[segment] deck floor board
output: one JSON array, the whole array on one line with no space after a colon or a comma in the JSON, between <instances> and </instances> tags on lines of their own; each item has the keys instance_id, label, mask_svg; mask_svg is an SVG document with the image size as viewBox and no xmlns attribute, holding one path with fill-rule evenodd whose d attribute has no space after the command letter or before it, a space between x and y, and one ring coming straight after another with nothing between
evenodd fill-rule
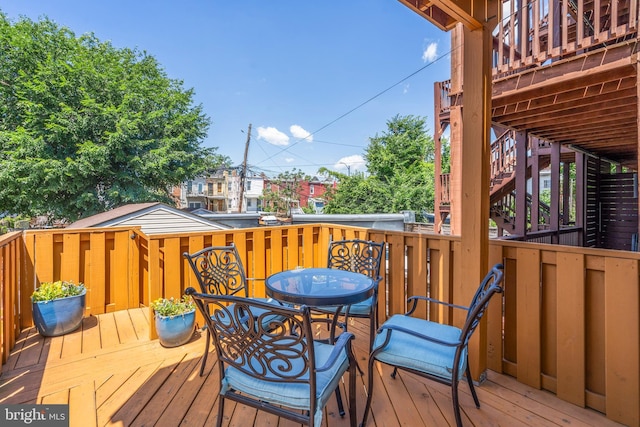
<instances>
[{"instance_id":1,"label":"deck floor board","mask_svg":"<svg viewBox=\"0 0 640 427\"><path fill-rule=\"evenodd\" d=\"M0 404L43 403L68 403L70 407L70 425L74 427L115 426L196 426L215 425L217 416L219 374L215 354L211 347L204 375L199 374L206 334L197 332L189 343L176 348L163 348L157 340L148 340L149 322L147 308L86 317L80 330L61 337L43 338L32 328L21 332L0 376ZM597 412L562 401L549 392L528 387L507 376L490 371L486 382L477 388L482 408L476 408L466 383L461 383L459 390L464 426L621 426ZM377 363L374 370L375 393L368 426L391 427L403 425L437 427L455 425L449 387L401 371L394 381L390 376L391 368ZM227 402L224 409L223 426L241 426L252 425L286 427L299 424L232 402ZM349 325L349 330L357 336L354 345L356 357L364 375L357 374L357 403L358 421L362 418L367 392L368 326L357 320ZM331 399L325 408L324 426L339 427L350 425L348 414L343 418L339 417L336 399ZM348 404L347 375L341 385L344 404ZM322 325L319 334L327 332Z\"/></svg>"}]
</instances>

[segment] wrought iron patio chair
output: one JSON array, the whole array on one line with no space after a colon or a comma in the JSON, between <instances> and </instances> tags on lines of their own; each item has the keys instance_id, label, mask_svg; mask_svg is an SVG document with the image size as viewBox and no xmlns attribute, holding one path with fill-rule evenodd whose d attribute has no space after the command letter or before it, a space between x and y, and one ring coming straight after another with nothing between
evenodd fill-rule
<instances>
[{"instance_id":1,"label":"wrought iron patio chair","mask_svg":"<svg viewBox=\"0 0 640 427\"><path fill-rule=\"evenodd\" d=\"M201 292L206 294L240 296L249 299L248 282L243 264L236 247L233 243L226 246L210 246L192 254L185 252L182 256L187 259L197 279ZM203 375L209 351L209 343L212 336L207 328L207 339L200 371L200 375ZM271 304L282 305L282 303L271 298L254 298L261 301Z\"/></svg>"},{"instance_id":2,"label":"wrought iron patio chair","mask_svg":"<svg viewBox=\"0 0 640 427\"><path fill-rule=\"evenodd\" d=\"M368 396L361 425L365 427L373 395L374 362L378 361L394 367L392 378L396 376L398 369L407 371L440 383L451 386L452 400L457 427L462 426L458 397L458 384L465 373L476 407L480 408L480 404L474 387L468 362L468 343L487 307L493 294L502 293L503 266L497 263L483 279L474 296L469 307L454 305L426 297L416 296L408 298L408 310L406 314L393 316L381 325L377 333L370 356L368 367ZM419 301L444 305L456 309L466 310L467 314L463 329L418 318L412 316Z\"/></svg>"},{"instance_id":3,"label":"wrought iron patio chair","mask_svg":"<svg viewBox=\"0 0 640 427\"><path fill-rule=\"evenodd\" d=\"M385 251L385 242L377 242L359 239L333 241L329 244L327 267L361 273L370 277L375 281L375 291L373 296L362 302L343 307L340 314L344 316L344 320L340 325L346 331L348 327L348 317L365 318L369 320L370 349L372 344L378 324L378 313L377 309L378 295L378 287L381 280L380 270ZM337 307L312 307L312 311L334 316Z\"/></svg>"},{"instance_id":4,"label":"wrought iron patio chair","mask_svg":"<svg viewBox=\"0 0 640 427\"><path fill-rule=\"evenodd\" d=\"M309 426L321 426L323 410L329 398L339 386L344 373L349 372L349 401L350 423L352 427L357 425L355 386L355 361L351 346L354 336L350 333L342 333L333 344L314 340L309 308L305 306L298 308L279 306L245 298L197 293L191 286L186 291L194 300L198 308L205 318L212 336L218 360L220 387L217 426L222 425L225 400L229 399Z\"/></svg>"}]
</instances>

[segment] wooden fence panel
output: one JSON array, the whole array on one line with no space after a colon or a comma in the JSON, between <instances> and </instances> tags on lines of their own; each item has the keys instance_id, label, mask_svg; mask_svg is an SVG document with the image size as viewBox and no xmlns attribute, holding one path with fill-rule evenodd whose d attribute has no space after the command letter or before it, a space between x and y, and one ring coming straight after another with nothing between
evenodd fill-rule
<instances>
[{"instance_id":1,"label":"wooden fence panel","mask_svg":"<svg viewBox=\"0 0 640 427\"><path fill-rule=\"evenodd\" d=\"M405 312L406 300L407 296L405 290L405 251L404 236L400 234L393 234L386 237L389 248L389 258L388 262L389 276L387 277L388 297L388 308L389 316Z\"/></svg>"},{"instance_id":2,"label":"wooden fence panel","mask_svg":"<svg viewBox=\"0 0 640 427\"><path fill-rule=\"evenodd\" d=\"M86 298L87 306L87 314L100 314L104 312L106 297L106 263L104 262L106 253L106 236L104 232L99 233L91 233L89 237L90 238L89 247L89 258L91 266L90 271L85 276L85 284L87 288L87 294Z\"/></svg>"},{"instance_id":3,"label":"wooden fence panel","mask_svg":"<svg viewBox=\"0 0 640 427\"><path fill-rule=\"evenodd\" d=\"M164 267L164 284L163 297L168 298L181 299L185 289L184 286L185 283L182 279L183 275L182 266L182 258L181 238L169 238L164 241L163 259Z\"/></svg>"},{"instance_id":4,"label":"wooden fence panel","mask_svg":"<svg viewBox=\"0 0 640 427\"><path fill-rule=\"evenodd\" d=\"M639 403L640 377L639 357L640 351L640 320L638 306L640 299L638 273L638 261L633 259L620 259L608 256L605 261L605 297L604 301L606 314L605 325L607 339L605 345L607 364L605 368L606 376L606 412L608 417L624 424L636 426L640 424L640 407Z\"/></svg>"},{"instance_id":5,"label":"wooden fence panel","mask_svg":"<svg viewBox=\"0 0 640 427\"><path fill-rule=\"evenodd\" d=\"M517 361L518 365L517 374L518 381L522 382L536 388L540 388L540 312L539 308L541 298L540 291L540 255L539 250L533 249L518 248L517 253L518 264L516 273L517 299L516 309L517 315L516 321L517 339Z\"/></svg>"},{"instance_id":6,"label":"wooden fence panel","mask_svg":"<svg viewBox=\"0 0 640 427\"><path fill-rule=\"evenodd\" d=\"M407 247L406 254L407 271L406 276L407 283L406 288L406 297L418 295L423 296L429 296L428 269L428 255L427 240L426 236L420 235L408 236L406 240ZM416 316L427 320L428 316L427 304L421 303L415 313Z\"/></svg>"},{"instance_id":7,"label":"wooden fence panel","mask_svg":"<svg viewBox=\"0 0 640 427\"><path fill-rule=\"evenodd\" d=\"M585 301L584 258L582 254L561 252L557 256L557 307L557 335L557 395L562 399L584 407L585 387Z\"/></svg>"},{"instance_id":8,"label":"wooden fence panel","mask_svg":"<svg viewBox=\"0 0 640 427\"><path fill-rule=\"evenodd\" d=\"M606 340L605 321L606 317L605 308L605 293L604 262L598 270L585 266L585 328L586 332L585 349L585 369L587 373L585 379L585 398L587 406L605 413L606 378L605 374L606 358ZM584 263L589 264L587 256Z\"/></svg>"},{"instance_id":9,"label":"wooden fence panel","mask_svg":"<svg viewBox=\"0 0 640 427\"><path fill-rule=\"evenodd\" d=\"M18 300L19 294L19 289L22 275L21 266L24 256L24 248L21 232L14 232L0 236L0 333L0 361L3 365L9 356L11 350L15 344L17 336L20 332L20 326L19 324L20 316L15 313L19 313L26 304ZM21 299L28 301L29 295ZM0 374L2 369L0 366Z\"/></svg>"},{"instance_id":10,"label":"wooden fence panel","mask_svg":"<svg viewBox=\"0 0 640 427\"><path fill-rule=\"evenodd\" d=\"M63 243L61 256L67 261L60 265L60 277L73 282L78 283L81 281L80 276L81 268L80 263L81 259L80 254L81 254L80 247L80 233L66 233L61 236Z\"/></svg>"},{"instance_id":11,"label":"wooden fence panel","mask_svg":"<svg viewBox=\"0 0 640 427\"><path fill-rule=\"evenodd\" d=\"M380 290L381 322L385 314L404 313L407 294L426 294L453 302L462 287L459 237L342 227L333 225L310 225L223 231L206 234L192 233L146 237L137 230L126 229L58 230L28 231L18 237L0 237L0 303L2 307L1 347L4 358L12 344L13 325L32 326L29 298L34 286L42 281L59 279L61 274L84 280L90 289L90 309L93 314L108 309L126 308L134 302L144 305L161 296L177 281L181 291L194 280L180 254L185 251L195 252L205 246L237 242L250 272L265 276L302 263L306 268L326 265L326 248L330 239L347 236L387 241L390 255L381 273L385 279ZM639 253L521 242L490 240L489 259L491 265L502 260L505 266L504 295L494 301L478 336L485 337L472 349L471 358L477 357L475 366L482 369L485 356L488 367L516 376L519 380L554 393L563 398L607 413L608 417L626 425L640 426L638 403L640 399L640 257ZM430 318L449 323L459 322L447 313L428 313ZM253 292L257 296L265 291L263 282L256 280Z\"/></svg>"},{"instance_id":12,"label":"wooden fence panel","mask_svg":"<svg viewBox=\"0 0 640 427\"><path fill-rule=\"evenodd\" d=\"M267 267L265 253L266 255L265 234L264 228L251 232L251 243L247 253L247 265L248 269L247 274L251 278L250 282L252 294L256 297L266 297L264 281L267 276Z\"/></svg>"},{"instance_id":13,"label":"wooden fence panel","mask_svg":"<svg viewBox=\"0 0 640 427\"><path fill-rule=\"evenodd\" d=\"M540 341L539 346L541 354L540 366L541 388L551 391L555 393L557 390L557 363L558 351L557 347L558 341L557 337L558 327L558 289L555 252L544 250L541 254L540 266L541 272L541 299L539 303L540 318L539 316L541 334L539 338Z\"/></svg>"}]
</instances>

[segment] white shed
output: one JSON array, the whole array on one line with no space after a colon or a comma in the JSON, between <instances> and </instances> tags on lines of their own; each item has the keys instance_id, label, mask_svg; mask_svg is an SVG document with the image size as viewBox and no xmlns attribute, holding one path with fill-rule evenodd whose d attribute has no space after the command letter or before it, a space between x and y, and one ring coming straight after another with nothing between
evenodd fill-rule
<instances>
[{"instance_id":1,"label":"white shed","mask_svg":"<svg viewBox=\"0 0 640 427\"><path fill-rule=\"evenodd\" d=\"M143 233L148 234L158 234L217 230L230 229L231 227L205 219L199 216L175 208L162 203L152 203L130 204L82 219L71 224L66 228L77 228L123 226L140 226Z\"/></svg>"}]
</instances>

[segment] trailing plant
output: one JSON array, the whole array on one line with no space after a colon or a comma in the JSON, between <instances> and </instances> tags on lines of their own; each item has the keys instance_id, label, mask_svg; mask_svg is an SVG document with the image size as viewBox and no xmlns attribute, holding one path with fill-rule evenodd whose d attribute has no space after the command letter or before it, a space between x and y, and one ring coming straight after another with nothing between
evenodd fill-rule
<instances>
[{"instance_id":1,"label":"trailing plant","mask_svg":"<svg viewBox=\"0 0 640 427\"><path fill-rule=\"evenodd\" d=\"M175 316L184 314L195 310L195 304L190 296L185 295L180 299L168 298L159 298L151 303L151 307L155 313L164 316Z\"/></svg>"},{"instance_id":2,"label":"trailing plant","mask_svg":"<svg viewBox=\"0 0 640 427\"><path fill-rule=\"evenodd\" d=\"M71 281L58 280L54 282L43 282L34 292L31 297L33 302L49 301L57 299L80 295L86 290L85 285L81 283L76 284Z\"/></svg>"}]
</instances>

